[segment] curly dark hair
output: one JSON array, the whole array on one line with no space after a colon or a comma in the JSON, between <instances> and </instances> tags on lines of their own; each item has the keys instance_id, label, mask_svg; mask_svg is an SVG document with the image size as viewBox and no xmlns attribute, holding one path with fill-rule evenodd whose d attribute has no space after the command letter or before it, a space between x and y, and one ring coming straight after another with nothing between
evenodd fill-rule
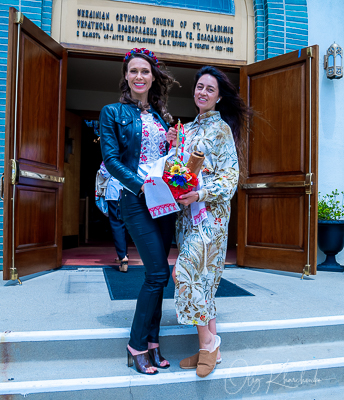
<instances>
[{"instance_id":1,"label":"curly dark hair","mask_svg":"<svg viewBox=\"0 0 344 400\"><path fill-rule=\"evenodd\" d=\"M167 123L173 123L173 118L167 111L168 94L173 84L178 83L172 76L163 63L161 62L156 63L154 59L145 54L139 53L133 53L128 59L124 61L122 69L122 77L119 86L122 93L120 98L120 102L126 104L132 103L143 110L145 105L144 105L138 100L132 99L131 95L131 91L125 76L128 70L128 65L131 59L136 58L142 58L150 64L152 73L155 78L148 93L148 102L159 114Z\"/></svg>"}]
</instances>

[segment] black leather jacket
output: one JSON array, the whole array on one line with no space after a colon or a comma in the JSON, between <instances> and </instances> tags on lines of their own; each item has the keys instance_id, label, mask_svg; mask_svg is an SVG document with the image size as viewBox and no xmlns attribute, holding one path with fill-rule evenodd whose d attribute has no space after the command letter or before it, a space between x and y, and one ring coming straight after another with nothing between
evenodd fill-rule
<instances>
[{"instance_id":1,"label":"black leather jacket","mask_svg":"<svg viewBox=\"0 0 344 400\"><path fill-rule=\"evenodd\" d=\"M100 116L100 142L103 160L107 169L111 175L117 179L126 187L138 196L144 180L140 177L137 174L141 149L142 127L142 121L140 117L141 110L133 104L128 104L116 103L105 106L102 110ZM151 108L148 112L152 112L167 131L168 127L157 112Z\"/></svg>"}]
</instances>

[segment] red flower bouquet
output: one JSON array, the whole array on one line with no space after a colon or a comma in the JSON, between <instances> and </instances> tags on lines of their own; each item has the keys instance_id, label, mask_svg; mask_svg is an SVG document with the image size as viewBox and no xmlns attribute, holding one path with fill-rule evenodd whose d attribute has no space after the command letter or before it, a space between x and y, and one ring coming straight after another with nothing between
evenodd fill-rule
<instances>
[{"instance_id":1,"label":"red flower bouquet","mask_svg":"<svg viewBox=\"0 0 344 400\"><path fill-rule=\"evenodd\" d=\"M185 136L184 127L179 120L175 128L177 131L177 136L176 151L175 155L168 158L165 164L165 169L162 178L169 187L175 200L178 199L181 195L189 192L198 185L198 181L197 176L203 163L204 155L202 152L193 152L190 156L188 163L185 165L183 161L184 159ZM179 139L181 135L182 142L180 156L178 152ZM172 142L171 140L169 151L172 147Z\"/></svg>"},{"instance_id":2,"label":"red flower bouquet","mask_svg":"<svg viewBox=\"0 0 344 400\"><path fill-rule=\"evenodd\" d=\"M197 186L198 182L197 176L194 173L190 172L190 169L186 167L182 161L175 159L173 165L169 169L164 171L162 178L169 187L174 198L178 199L180 195L190 192L193 188Z\"/></svg>"}]
</instances>

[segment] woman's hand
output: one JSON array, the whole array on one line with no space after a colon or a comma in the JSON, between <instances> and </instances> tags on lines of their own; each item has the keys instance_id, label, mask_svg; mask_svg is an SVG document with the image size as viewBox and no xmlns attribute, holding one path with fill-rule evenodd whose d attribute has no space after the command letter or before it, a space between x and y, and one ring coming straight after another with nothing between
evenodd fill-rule
<instances>
[{"instance_id":1,"label":"woman's hand","mask_svg":"<svg viewBox=\"0 0 344 400\"><path fill-rule=\"evenodd\" d=\"M181 195L177 200L177 202L185 206L189 206L192 203L198 201L199 197L199 195L197 191L191 191L191 192Z\"/></svg>"},{"instance_id":2,"label":"woman's hand","mask_svg":"<svg viewBox=\"0 0 344 400\"><path fill-rule=\"evenodd\" d=\"M177 132L175 128L170 127L167 133L166 134L166 140L170 143L172 139L172 145L175 146L176 146L177 134Z\"/></svg>"},{"instance_id":3,"label":"woman's hand","mask_svg":"<svg viewBox=\"0 0 344 400\"><path fill-rule=\"evenodd\" d=\"M141 190L144 194L144 183L141 187Z\"/></svg>"},{"instance_id":4,"label":"woman's hand","mask_svg":"<svg viewBox=\"0 0 344 400\"><path fill-rule=\"evenodd\" d=\"M174 265L172 272L172 274L173 282L176 283L176 265Z\"/></svg>"}]
</instances>

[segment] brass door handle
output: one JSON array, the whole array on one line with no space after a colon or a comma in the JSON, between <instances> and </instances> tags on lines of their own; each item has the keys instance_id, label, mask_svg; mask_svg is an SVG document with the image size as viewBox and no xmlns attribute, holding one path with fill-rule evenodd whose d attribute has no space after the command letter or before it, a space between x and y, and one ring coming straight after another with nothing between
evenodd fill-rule
<instances>
[{"instance_id":1,"label":"brass door handle","mask_svg":"<svg viewBox=\"0 0 344 400\"><path fill-rule=\"evenodd\" d=\"M307 173L306 176L305 186L306 190L306 194L310 194L309 195L313 194L313 173Z\"/></svg>"},{"instance_id":2,"label":"brass door handle","mask_svg":"<svg viewBox=\"0 0 344 400\"><path fill-rule=\"evenodd\" d=\"M12 186L13 185L15 185L17 177L17 164L15 160L13 159L10 160L11 168L11 178L10 178Z\"/></svg>"},{"instance_id":3,"label":"brass door handle","mask_svg":"<svg viewBox=\"0 0 344 400\"><path fill-rule=\"evenodd\" d=\"M240 188L245 190L250 189L258 189L281 188L290 188L305 187L306 191L306 194L312 194L313 192L313 173L310 173L306 174L306 180L304 181L279 182L262 183L242 184L241 183Z\"/></svg>"}]
</instances>

